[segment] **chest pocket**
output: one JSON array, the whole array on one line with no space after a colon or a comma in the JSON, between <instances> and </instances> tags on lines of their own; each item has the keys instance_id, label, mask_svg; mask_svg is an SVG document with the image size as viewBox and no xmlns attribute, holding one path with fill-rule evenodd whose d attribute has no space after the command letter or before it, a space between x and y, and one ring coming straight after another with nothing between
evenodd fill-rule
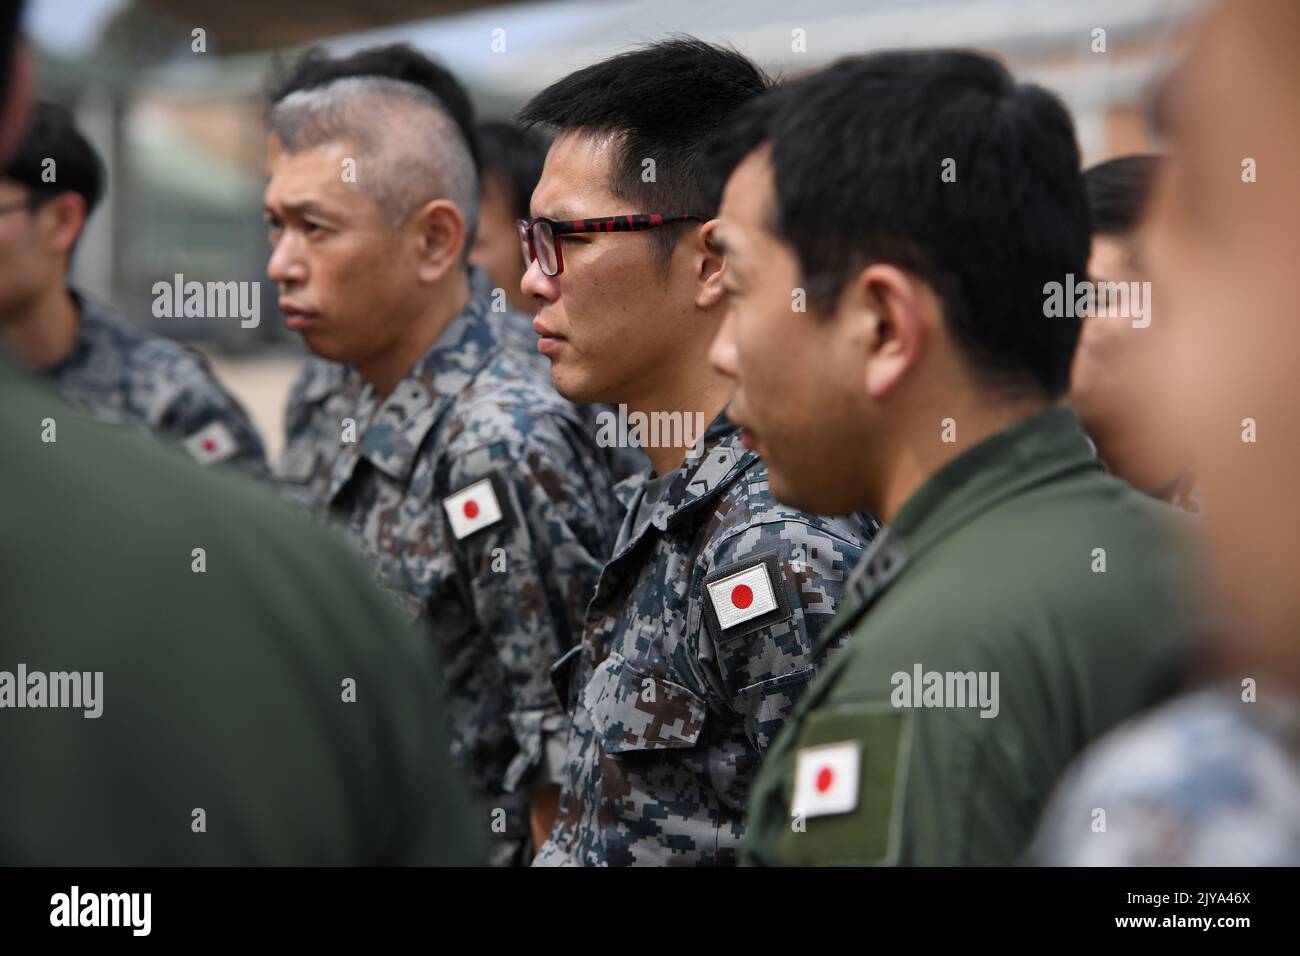
<instances>
[{"instance_id":1,"label":"chest pocket","mask_svg":"<svg viewBox=\"0 0 1300 956\"><path fill-rule=\"evenodd\" d=\"M707 707L703 700L687 688L667 680L638 671L620 654L613 652L596 668L583 693L583 704L590 713L604 751L610 754L676 748L695 747L703 728Z\"/></svg>"}]
</instances>

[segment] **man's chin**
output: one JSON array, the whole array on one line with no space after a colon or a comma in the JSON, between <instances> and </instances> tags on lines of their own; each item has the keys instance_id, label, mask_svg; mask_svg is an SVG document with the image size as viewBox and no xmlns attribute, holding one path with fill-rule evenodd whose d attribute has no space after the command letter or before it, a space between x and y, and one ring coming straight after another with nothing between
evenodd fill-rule
<instances>
[{"instance_id":1,"label":"man's chin","mask_svg":"<svg viewBox=\"0 0 1300 956\"><path fill-rule=\"evenodd\" d=\"M570 361L551 358L551 372L552 382L557 392L568 401L579 405L606 403L612 401L604 391Z\"/></svg>"},{"instance_id":2,"label":"man's chin","mask_svg":"<svg viewBox=\"0 0 1300 956\"><path fill-rule=\"evenodd\" d=\"M323 333L318 329L309 329L299 333L304 345L313 355L326 360L350 364L353 357L348 349L327 333Z\"/></svg>"}]
</instances>

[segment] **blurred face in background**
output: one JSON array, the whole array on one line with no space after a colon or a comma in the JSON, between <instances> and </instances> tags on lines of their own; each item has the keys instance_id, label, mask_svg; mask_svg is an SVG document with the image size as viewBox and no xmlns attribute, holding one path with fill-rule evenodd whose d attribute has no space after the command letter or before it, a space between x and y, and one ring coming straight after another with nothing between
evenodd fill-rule
<instances>
[{"instance_id":1,"label":"blurred face in background","mask_svg":"<svg viewBox=\"0 0 1300 956\"><path fill-rule=\"evenodd\" d=\"M484 176L480 201L478 229L470 257L471 264L481 267L488 273L493 287L503 289L510 305L530 316L536 311L536 304L531 296L524 293L520 287L525 269L516 222L518 218L515 200L510 187L503 177L489 172Z\"/></svg>"},{"instance_id":2,"label":"blurred face in background","mask_svg":"<svg viewBox=\"0 0 1300 956\"><path fill-rule=\"evenodd\" d=\"M23 314L52 292L63 289L69 256L85 222L86 204L78 194L70 192L47 198L34 210L28 203L32 191L13 179L0 178L0 318Z\"/></svg>"},{"instance_id":3,"label":"blurred face in background","mask_svg":"<svg viewBox=\"0 0 1300 956\"><path fill-rule=\"evenodd\" d=\"M1152 371L1152 389L1166 390L1181 404L1187 441L1194 447L1219 581L1248 621L1249 653L1282 661L1295 681L1300 682L1297 635L1300 624L1300 508L1296 492L1300 471L1300 384L1295 367L1300 351L1296 274L1300 253L1300 181L1295 172L1300 148L1300 88L1295 81L1294 51L1300 44L1300 6L1284 0L1228 4L1204 24L1191 57L1162 102L1161 113L1169 141L1170 163L1157 182L1151 219L1150 265L1164 313L1172 317L1168 347ZM1252 419L1257 429L1255 442L1243 441L1243 419ZM1243 161L1256 163L1257 182L1243 182Z\"/></svg>"},{"instance_id":4,"label":"blurred face in background","mask_svg":"<svg viewBox=\"0 0 1300 956\"><path fill-rule=\"evenodd\" d=\"M1168 402L1166 393L1153 394L1149 377L1150 370L1167 348L1167 323L1149 301L1142 304L1145 311L1140 319L1128 314L1108 315L1104 305L1085 318L1072 369L1070 399L1111 472L1142 490L1152 490L1175 479L1190 462L1190 453L1174 427L1179 407ZM1095 283L1123 283L1136 290L1151 279L1142 257L1140 232L1131 235L1097 234L1093 236L1088 278ZM1151 300L1157 299L1160 290L1152 285Z\"/></svg>"},{"instance_id":5,"label":"blurred face in background","mask_svg":"<svg viewBox=\"0 0 1300 956\"><path fill-rule=\"evenodd\" d=\"M43 250L39 238L40 230L36 212L25 205L30 195L29 189L13 180L0 177L0 228L0 316L22 312L43 295L51 282L60 280L61 272L55 257Z\"/></svg>"},{"instance_id":6,"label":"blurred face in background","mask_svg":"<svg viewBox=\"0 0 1300 956\"><path fill-rule=\"evenodd\" d=\"M346 143L332 143L294 153L283 150L273 136L268 153L268 180L264 200L271 252L267 273L279 288L280 304L288 328L301 334L310 351L325 358L361 367L393 349L428 295L418 282L418 259L402 231L390 228L377 201L343 178L344 160L357 154Z\"/></svg>"}]
</instances>

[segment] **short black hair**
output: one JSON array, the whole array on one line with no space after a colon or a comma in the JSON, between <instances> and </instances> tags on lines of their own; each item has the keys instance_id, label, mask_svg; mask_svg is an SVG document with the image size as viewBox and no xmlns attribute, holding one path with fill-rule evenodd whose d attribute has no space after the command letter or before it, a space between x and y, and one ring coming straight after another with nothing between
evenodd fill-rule
<instances>
[{"instance_id":1,"label":"short black hair","mask_svg":"<svg viewBox=\"0 0 1300 956\"><path fill-rule=\"evenodd\" d=\"M513 123L501 121L488 121L480 124L477 131L482 157L481 179L494 175L508 189L508 200L515 216L526 220L530 218L530 198L540 178L550 143L549 138L535 128L525 128Z\"/></svg>"},{"instance_id":2,"label":"short black hair","mask_svg":"<svg viewBox=\"0 0 1300 956\"><path fill-rule=\"evenodd\" d=\"M637 205L637 212L715 216L722 184L706 172L709 139L741 106L757 97L771 85L764 73L740 52L690 37L678 36L608 58L564 77L535 96L517 116L524 125L543 125L561 133L618 134L611 193ZM680 231L670 228L652 230L661 265L669 261ZM643 182L643 160L654 159L655 177L653 182Z\"/></svg>"},{"instance_id":3,"label":"short black hair","mask_svg":"<svg viewBox=\"0 0 1300 956\"><path fill-rule=\"evenodd\" d=\"M15 154L3 170L3 176L21 184L30 190L34 203L39 204L67 192L78 193L85 201L88 217L98 204L106 187L107 174L101 157L92 145L77 129L69 112L63 107L51 102L41 101L34 106L28 128ZM51 169L54 181L46 181ZM46 160L54 161L51 167Z\"/></svg>"},{"instance_id":4,"label":"short black hair","mask_svg":"<svg viewBox=\"0 0 1300 956\"><path fill-rule=\"evenodd\" d=\"M460 130L470 151L476 173L480 171L480 153L477 139L474 109L465 88L450 71L404 42L366 48L346 56L334 57L322 46L309 47L289 66L283 60L273 63L267 86L268 105L272 106L296 91L324 86L338 79L366 76L382 77L407 82L425 89L436 97Z\"/></svg>"},{"instance_id":5,"label":"short black hair","mask_svg":"<svg viewBox=\"0 0 1300 956\"><path fill-rule=\"evenodd\" d=\"M1159 165L1159 156L1151 154L1134 154L1114 158L1095 165L1083 172L1093 233L1125 235L1133 231L1143 215Z\"/></svg>"},{"instance_id":6,"label":"short black hair","mask_svg":"<svg viewBox=\"0 0 1300 956\"><path fill-rule=\"evenodd\" d=\"M715 143L714 172L724 178L748 154L770 142L775 192L772 229L798 256L809 304L820 312L832 312L847 281L867 264L884 261L903 267L931 285L942 303L945 321L967 364L985 383L1017 392L1057 398L1068 389L1069 372L1080 329L1078 317L1046 318L1044 284L1087 275L1090 237L1079 153L1069 112L1055 96L1038 86L1017 83L1001 64L986 55L958 50L884 52L840 60L824 70L787 84L744 107Z\"/></svg>"}]
</instances>

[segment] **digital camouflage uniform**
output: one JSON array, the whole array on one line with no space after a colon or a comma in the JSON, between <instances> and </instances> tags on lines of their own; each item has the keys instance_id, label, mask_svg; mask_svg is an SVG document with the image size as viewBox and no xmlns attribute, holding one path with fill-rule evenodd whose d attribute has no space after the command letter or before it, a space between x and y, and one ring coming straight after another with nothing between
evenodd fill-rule
<instances>
[{"instance_id":1,"label":"digital camouflage uniform","mask_svg":"<svg viewBox=\"0 0 1300 956\"><path fill-rule=\"evenodd\" d=\"M323 507L329 490L330 465L343 448L344 422L350 419L356 424L356 409L365 383L357 373L346 365L310 355L291 386L285 414L285 446L276 464L275 473L281 489L292 499L313 509Z\"/></svg>"},{"instance_id":2,"label":"digital camouflage uniform","mask_svg":"<svg viewBox=\"0 0 1300 956\"><path fill-rule=\"evenodd\" d=\"M365 382L344 364L310 355L291 387L285 418L286 444L275 471L286 494L303 504L318 506L328 489L327 473L316 466L321 457L331 461L341 448L342 421L355 417L356 404ZM504 345L534 369L545 382L550 380L550 361L537 350L538 337L531 327L531 318L507 306L500 325ZM649 470L649 459L641 448L621 446L605 447L596 445L614 482ZM472 294L486 296L489 310L504 299L495 295L484 270L470 269ZM575 405L575 410L592 436L598 433L597 415L606 405Z\"/></svg>"},{"instance_id":3,"label":"digital camouflage uniform","mask_svg":"<svg viewBox=\"0 0 1300 956\"><path fill-rule=\"evenodd\" d=\"M1185 695L1109 735L1088 751L1058 787L1028 860L1047 865L1157 866L1300 866L1300 702L1294 696L1243 701L1241 687L1226 686Z\"/></svg>"},{"instance_id":4,"label":"digital camouflage uniform","mask_svg":"<svg viewBox=\"0 0 1300 956\"><path fill-rule=\"evenodd\" d=\"M613 560L606 566L588 611L583 641L555 666L557 692L570 704L571 718L559 815L535 865L732 864L744 833L747 790L765 750L822 660L811 651L819 630L832 618L843 582L876 525L868 519L833 520L806 515L779 505L771 495L765 466L739 443L739 431L721 416L707 428L699 456L685 461L643 523L636 520L645 481L632 478L615 489L628 508Z\"/></svg>"},{"instance_id":5,"label":"digital camouflage uniform","mask_svg":"<svg viewBox=\"0 0 1300 956\"><path fill-rule=\"evenodd\" d=\"M261 439L244 409L219 383L202 355L173 341L126 324L104 305L75 293L73 298L80 314L78 337L71 353L58 364L42 371L52 379L58 394L102 421L140 426L179 441L196 460L205 465L228 462L259 478L268 474Z\"/></svg>"},{"instance_id":6,"label":"digital camouflage uniform","mask_svg":"<svg viewBox=\"0 0 1300 956\"><path fill-rule=\"evenodd\" d=\"M492 825L494 863L521 862L527 840L528 787L548 782L539 770L548 736L563 733L565 718L549 684L548 668L580 635L581 615L612 542L619 512L609 476L578 415L531 366L504 344L503 314L491 312L480 291L383 402L367 384L352 403L346 383L331 395L357 422L356 440L332 455L316 454L311 468L295 472L303 488L321 488L328 513L350 531L374 565L381 582L399 596L410 614L424 618L437 642L448 690L454 756L472 771L482 802L484 828ZM339 422L330 419L308 433L340 437Z\"/></svg>"}]
</instances>

